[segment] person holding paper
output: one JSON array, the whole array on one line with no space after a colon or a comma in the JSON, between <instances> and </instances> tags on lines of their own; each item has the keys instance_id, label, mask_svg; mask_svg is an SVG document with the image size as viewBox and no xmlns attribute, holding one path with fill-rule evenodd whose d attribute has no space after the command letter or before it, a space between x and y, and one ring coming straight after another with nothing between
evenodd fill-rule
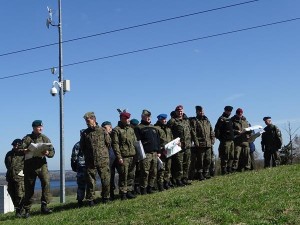
<instances>
[{"instance_id":1,"label":"person holding paper","mask_svg":"<svg viewBox=\"0 0 300 225\"><path fill-rule=\"evenodd\" d=\"M50 178L46 158L54 158L55 151L52 145L48 145L48 148L41 151L42 156L37 156L26 159L26 155L25 154L24 171L25 195L24 201L25 217L27 219L30 215L30 209L32 205L36 178L38 177L41 182L42 191L41 202L41 214L49 214L53 211L46 206L50 203ZM43 125L42 120L36 120L32 122L32 126L33 130L31 134L27 134L23 139L22 149L28 149L31 143L51 143L50 139L46 135L42 134L43 130ZM24 153L28 154L31 152L27 151Z\"/></svg>"},{"instance_id":2,"label":"person holding paper","mask_svg":"<svg viewBox=\"0 0 300 225\"><path fill-rule=\"evenodd\" d=\"M135 129L138 142L141 141L146 157L139 162L140 168L140 190L141 194L150 194L154 192L154 184L157 174L157 161L158 153L160 150L160 139L157 128L154 127L151 123L151 111L144 109L141 116L141 122Z\"/></svg>"},{"instance_id":3,"label":"person holding paper","mask_svg":"<svg viewBox=\"0 0 300 225\"><path fill-rule=\"evenodd\" d=\"M171 169L171 165L172 161L171 157L167 158L166 156L165 147L166 144L173 140L173 135L171 130L167 125L167 114L159 114L157 117L158 121L154 124L158 129L159 134L160 138L160 158L163 163L163 168L159 170L158 169L157 179L158 191L162 191L165 189L169 189L170 187Z\"/></svg>"},{"instance_id":4,"label":"person holding paper","mask_svg":"<svg viewBox=\"0 0 300 225\"><path fill-rule=\"evenodd\" d=\"M12 143L13 148L6 154L5 159L5 164L7 171L6 173L7 189L10 196L14 205L16 215L19 219L22 215L23 204L24 192L24 176L23 172L24 166L24 150L19 148L22 146L22 140L20 139L15 139Z\"/></svg>"},{"instance_id":5,"label":"person holding paper","mask_svg":"<svg viewBox=\"0 0 300 225\"><path fill-rule=\"evenodd\" d=\"M136 150L134 144L137 140L133 128L130 127L130 118L131 114L127 112L120 112L120 119L117 126L112 130L112 147L116 156L116 164L117 170L119 174L119 188L121 200L132 199L136 197L133 192L134 183L135 167L135 162L134 157L136 154Z\"/></svg>"}]
</instances>

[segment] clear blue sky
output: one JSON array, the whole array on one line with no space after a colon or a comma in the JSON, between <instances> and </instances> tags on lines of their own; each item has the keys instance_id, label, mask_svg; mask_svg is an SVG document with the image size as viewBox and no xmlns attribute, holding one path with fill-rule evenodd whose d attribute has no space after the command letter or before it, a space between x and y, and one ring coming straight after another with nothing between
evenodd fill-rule
<instances>
[{"instance_id":1,"label":"clear blue sky","mask_svg":"<svg viewBox=\"0 0 300 225\"><path fill-rule=\"evenodd\" d=\"M205 109L206 114L214 126L225 105L232 105L235 111L238 107L244 108L244 114L250 123L264 125L262 118L271 115L274 123L280 127L287 143L287 135L284 129L288 120L295 129L300 126L299 104L300 58L300 20L295 21L196 41L178 45L71 66L64 68L64 79L71 79L71 92L65 94L65 157L66 169L70 168L70 158L72 146L79 140L79 130L86 127L82 115L88 111L95 111L99 123L109 119L115 127L118 120L117 108L127 108L134 118L140 119L141 112L145 108L153 113L152 121L156 123L156 115L163 113L169 114L178 104L182 104L188 117L195 115L194 105L202 105ZM262 0L253 3L155 24L63 44L63 63L68 64L191 39L197 38L300 17L300 0ZM21 138L32 131L31 124L34 119L42 119L44 123L44 132L52 141L56 150L55 158L48 160L50 170L59 169L59 97L51 97L49 91L56 76L47 71L6 79L1 78L17 74L58 66L58 45L0 57L1 129L1 148L3 161L6 152L10 150L12 139ZM216 0L207 1L189 0L140 1L136 0L126 1L121 0L109 1L90 0L86 1L73 0L69 1L62 0L63 41L71 39L169 18L243 2L243 0L226 1ZM58 42L58 30L54 26L47 30L45 22L48 15L46 7L50 6L54 10L53 19L57 22L58 12L57 0L32 0L20 1L0 1L1 13L1 42L0 55L37 46ZM0 163L0 173L5 171L5 165ZM259 139L255 144L261 154ZM218 143L214 146L217 153Z\"/></svg>"}]
</instances>

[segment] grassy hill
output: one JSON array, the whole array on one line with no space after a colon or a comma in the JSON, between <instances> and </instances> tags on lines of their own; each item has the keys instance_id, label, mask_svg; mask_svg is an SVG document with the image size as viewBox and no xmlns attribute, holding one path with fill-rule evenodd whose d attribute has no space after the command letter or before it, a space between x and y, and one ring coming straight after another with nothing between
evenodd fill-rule
<instances>
[{"instance_id":1,"label":"grassy hill","mask_svg":"<svg viewBox=\"0 0 300 225\"><path fill-rule=\"evenodd\" d=\"M50 205L54 210L54 214L43 216L40 215L38 209L33 209L33 215L28 219L15 219L13 213L9 213L4 215L0 215L0 222L7 224L123 224L149 224L203 224L207 225L218 224L234 224L238 225L251 224L255 225L262 224L300 224L300 165L285 166L250 172L240 173L224 176L219 176L212 179L200 182L195 180L192 185L146 196L140 196L133 200L122 201L118 200L105 205L101 204L91 208L87 207L76 209L76 201L63 204L54 203Z\"/></svg>"}]
</instances>

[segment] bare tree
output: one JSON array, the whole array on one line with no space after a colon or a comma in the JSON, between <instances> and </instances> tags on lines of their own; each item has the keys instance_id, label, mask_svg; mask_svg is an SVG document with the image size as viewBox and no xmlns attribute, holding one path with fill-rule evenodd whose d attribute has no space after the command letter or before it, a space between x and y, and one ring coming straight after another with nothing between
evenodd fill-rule
<instances>
[{"instance_id":1,"label":"bare tree","mask_svg":"<svg viewBox=\"0 0 300 225\"><path fill-rule=\"evenodd\" d=\"M289 143L286 145L281 149L281 153L285 154L288 158L290 160L290 164L294 163L293 162L293 159L298 156L299 152L300 144L300 139L298 135L296 133L300 128L300 127L299 127L294 130L292 129L291 124L288 120L288 127L283 129L287 132L287 133L289 137Z\"/></svg>"}]
</instances>

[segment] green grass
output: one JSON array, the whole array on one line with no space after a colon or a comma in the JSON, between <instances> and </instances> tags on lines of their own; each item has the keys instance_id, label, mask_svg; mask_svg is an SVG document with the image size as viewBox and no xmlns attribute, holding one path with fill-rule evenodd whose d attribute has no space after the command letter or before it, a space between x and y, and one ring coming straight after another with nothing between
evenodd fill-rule
<instances>
[{"instance_id":1,"label":"green grass","mask_svg":"<svg viewBox=\"0 0 300 225\"><path fill-rule=\"evenodd\" d=\"M54 210L54 214L43 216L39 214L38 208L33 209L33 215L28 219L15 219L13 212L0 216L0 223L11 224L121 224L134 224L138 225L143 224L184 224L188 225L193 224L203 224L207 225L218 224L231 224L240 225L251 224L255 225L284 224L300 224L300 165L291 165L251 172L239 173L225 176L221 176L201 182L195 181L192 185L146 196L140 196L133 200L122 201L118 200L105 205L101 204L91 208L87 207L76 209L76 201L68 198L66 204L53 203L50 205Z\"/></svg>"}]
</instances>

